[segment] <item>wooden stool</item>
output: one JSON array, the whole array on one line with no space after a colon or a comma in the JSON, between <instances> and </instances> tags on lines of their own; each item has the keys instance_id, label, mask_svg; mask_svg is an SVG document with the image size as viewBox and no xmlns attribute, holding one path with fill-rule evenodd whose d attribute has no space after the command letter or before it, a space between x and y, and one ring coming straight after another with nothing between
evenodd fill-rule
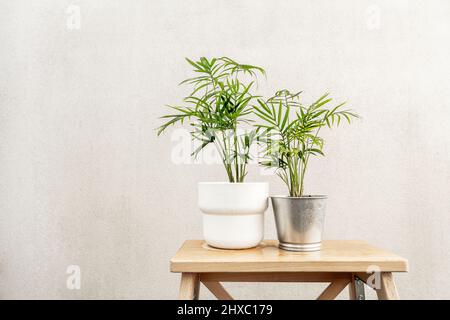
<instances>
[{"instance_id":1,"label":"wooden stool","mask_svg":"<svg viewBox=\"0 0 450 320\"><path fill-rule=\"evenodd\" d=\"M407 260L396 255L369 245L366 241L348 240L338 240L322 241L322 251L303 253L285 251L278 248L278 241L270 240L263 241L258 247L245 250L223 250L210 247L202 240L187 240L171 260L171 272L182 273L179 298L191 300L199 298L199 287L201 282L219 299L229 300L233 299L219 282L330 282L329 286L323 291L317 299L334 299L345 287L349 286L350 299L365 299L364 283L376 290L378 299L399 299L393 277L392 272L408 272Z\"/></svg>"}]
</instances>

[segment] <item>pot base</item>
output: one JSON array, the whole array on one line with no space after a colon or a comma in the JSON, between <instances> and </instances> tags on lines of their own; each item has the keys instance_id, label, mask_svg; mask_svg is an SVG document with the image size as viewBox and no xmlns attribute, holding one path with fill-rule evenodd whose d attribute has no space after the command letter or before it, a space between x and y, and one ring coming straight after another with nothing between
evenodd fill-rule
<instances>
[{"instance_id":1,"label":"pot base","mask_svg":"<svg viewBox=\"0 0 450 320\"><path fill-rule=\"evenodd\" d=\"M255 247L263 240L264 232L264 216L261 212L257 214L245 215L225 215L203 214L203 235L207 244L212 247L222 249L246 249Z\"/></svg>"},{"instance_id":2,"label":"pot base","mask_svg":"<svg viewBox=\"0 0 450 320\"><path fill-rule=\"evenodd\" d=\"M321 247L321 242L305 244L284 243L283 243L281 241L279 244L279 248L288 251L303 252L307 252L320 251Z\"/></svg>"}]
</instances>

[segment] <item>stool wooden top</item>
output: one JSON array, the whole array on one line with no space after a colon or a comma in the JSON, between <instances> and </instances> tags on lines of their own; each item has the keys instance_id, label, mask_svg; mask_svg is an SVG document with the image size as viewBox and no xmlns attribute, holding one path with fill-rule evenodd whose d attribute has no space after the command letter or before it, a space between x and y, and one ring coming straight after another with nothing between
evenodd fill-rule
<instances>
[{"instance_id":1,"label":"stool wooden top","mask_svg":"<svg viewBox=\"0 0 450 320\"><path fill-rule=\"evenodd\" d=\"M327 240L322 242L322 250L315 252L295 252L285 251L278 248L278 241L272 240L264 240L258 247L244 250L223 250L210 247L202 240L187 240L171 260L171 272L207 273L212 272L369 272L379 271L386 272L408 272L408 261L400 256L370 245L365 241L355 240Z\"/></svg>"}]
</instances>

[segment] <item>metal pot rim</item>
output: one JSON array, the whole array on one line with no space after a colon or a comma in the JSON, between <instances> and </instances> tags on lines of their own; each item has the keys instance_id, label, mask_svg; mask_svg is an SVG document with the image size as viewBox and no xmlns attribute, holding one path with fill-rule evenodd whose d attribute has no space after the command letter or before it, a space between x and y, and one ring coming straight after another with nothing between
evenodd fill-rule
<instances>
[{"instance_id":1,"label":"metal pot rim","mask_svg":"<svg viewBox=\"0 0 450 320\"><path fill-rule=\"evenodd\" d=\"M301 199L326 199L327 197L327 195L308 195L297 197L282 195L272 195L274 196L270 196L270 198L280 198L296 200L296 199L300 200Z\"/></svg>"}]
</instances>

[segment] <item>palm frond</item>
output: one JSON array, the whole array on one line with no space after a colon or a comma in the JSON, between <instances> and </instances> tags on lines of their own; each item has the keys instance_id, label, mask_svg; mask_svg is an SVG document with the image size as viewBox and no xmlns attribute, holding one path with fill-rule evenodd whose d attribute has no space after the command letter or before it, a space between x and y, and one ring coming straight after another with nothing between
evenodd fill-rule
<instances>
[{"instance_id":1,"label":"palm frond","mask_svg":"<svg viewBox=\"0 0 450 320\"><path fill-rule=\"evenodd\" d=\"M262 166L277 169L277 173L287 186L291 196L301 196L303 192L305 174L310 156L324 155L323 151L324 141L318 134L323 126L331 127L335 125L338 126L344 117L349 124L352 118L358 118L357 114L350 110L340 110L345 102L331 108L327 107L332 101L327 92L306 108L300 101L301 91L293 94L288 90L284 89L278 91L271 97L265 101L259 98L253 108L255 115L261 119L262 123L256 124L258 139L261 149Z\"/></svg>"}]
</instances>

